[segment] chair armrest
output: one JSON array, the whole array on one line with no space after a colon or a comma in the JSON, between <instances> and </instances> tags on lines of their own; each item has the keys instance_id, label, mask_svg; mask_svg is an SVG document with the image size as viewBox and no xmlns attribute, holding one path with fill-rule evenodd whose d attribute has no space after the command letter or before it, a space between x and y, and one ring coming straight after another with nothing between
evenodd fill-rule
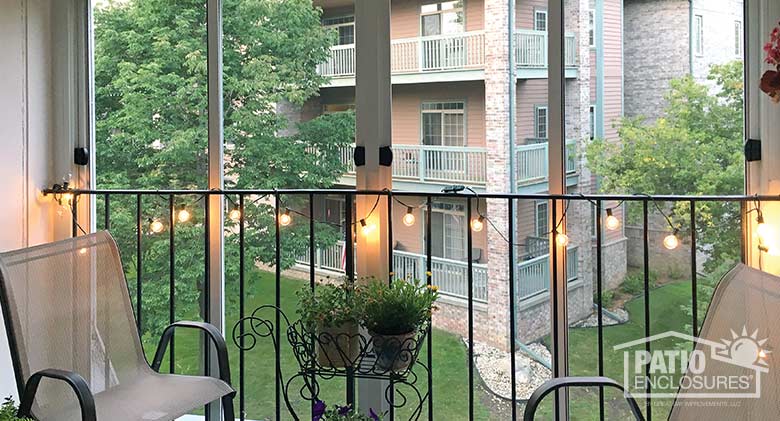
<instances>
[{"instance_id":1,"label":"chair armrest","mask_svg":"<svg viewBox=\"0 0 780 421\"><path fill-rule=\"evenodd\" d=\"M231 386L231 378L227 348L226 343L219 330L214 326L208 323L191 321L180 321L170 325L163 331L152 365L152 369L158 372L168 345L176 328L182 328L197 329L203 331L209 336L216 347L219 367L220 379Z\"/></svg>"},{"instance_id":2,"label":"chair armrest","mask_svg":"<svg viewBox=\"0 0 780 421\"><path fill-rule=\"evenodd\" d=\"M74 372L56 369L45 369L35 373L27 380L21 401L18 413L18 417L32 417L31 410L40 382L43 377L66 382L73 390L78 400L81 411L81 417L82 421L96 421L96 414L95 405L92 393L87 383L82 376Z\"/></svg>"},{"instance_id":3,"label":"chair armrest","mask_svg":"<svg viewBox=\"0 0 780 421\"><path fill-rule=\"evenodd\" d=\"M627 392L621 384L607 377L559 377L547 381L534 391L529 399L524 412L523 421L533 421L538 406L544 398L550 393L565 387L611 387L622 391L626 399L633 414L637 421L644 421L644 418L635 399Z\"/></svg>"}]
</instances>

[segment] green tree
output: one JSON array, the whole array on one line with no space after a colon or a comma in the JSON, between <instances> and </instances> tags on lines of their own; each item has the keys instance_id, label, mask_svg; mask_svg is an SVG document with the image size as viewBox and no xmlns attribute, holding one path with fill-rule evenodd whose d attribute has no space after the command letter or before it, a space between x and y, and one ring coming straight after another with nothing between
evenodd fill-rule
<instances>
[{"instance_id":1,"label":"green tree","mask_svg":"<svg viewBox=\"0 0 780 421\"><path fill-rule=\"evenodd\" d=\"M150 0L111 2L95 11L95 72L97 167L97 183L100 188L177 189L203 189L207 187L207 64L206 9L204 0L165 2ZM316 65L326 59L335 35L321 26L321 10L312 6L311 0L224 0L223 5L224 128L227 187L253 189L294 188L328 188L344 170L339 158L339 148L354 141L354 113L328 114L300 124L291 131L286 117L277 112L276 105L284 102L298 107L317 94L325 79L316 72ZM167 198L151 198L143 199L143 245L144 331L157 332L167 321L167 295L168 251L167 235L149 233L147 217L157 216L168 225ZM193 212L193 220L176 225L177 249L177 308L183 315L193 311L203 281L204 253L203 197L177 198L177 206L186 206ZM247 198L247 261L273 263L274 210L261 198ZM135 198L111 198L111 229L121 246L131 287L135 288ZM305 248L308 237L308 223L285 227L282 265L288 268ZM237 267L235 227L227 226L227 280L236 280ZM317 240L323 246L335 240L335 229L320 225ZM293 208L303 203L300 198L286 197L283 205Z\"/></svg>"},{"instance_id":2,"label":"green tree","mask_svg":"<svg viewBox=\"0 0 780 421\"><path fill-rule=\"evenodd\" d=\"M672 81L669 92L665 96L668 104L664 116L650 125L642 118L625 118L618 124L619 142L595 139L588 147L586 153L589 167L600 178L602 191L614 193L643 194L717 195L739 194L743 192L744 168L742 150L744 118L742 61L712 66L708 79L715 88L698 83L690 75ZM740 214L738 206L727 203L705 203L697 205L697 234L701 240L697 244L712 257L710 268L735 257L738 252L740 238L738 230ZM687 203L677 203L672 210L672 223L686 229L690 208Z\"/></svg>"}]
</instances>

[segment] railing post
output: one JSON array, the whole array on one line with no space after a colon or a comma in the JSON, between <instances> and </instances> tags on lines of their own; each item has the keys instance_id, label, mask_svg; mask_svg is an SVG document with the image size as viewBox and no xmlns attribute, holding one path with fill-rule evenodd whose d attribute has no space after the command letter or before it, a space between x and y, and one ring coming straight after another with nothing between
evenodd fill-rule
<instances>
[{"instance_id":1,"label":"railing post","mask_svg":"<svg viewBox=\"0 0 780 421\"><path fill-rule=\"evenodd\" d=\"M422 145L417 149L418 161L418 177L421 182L425 181L427 175L426 170L428 163L428 155L426 149Z\"/></svg>"}]
</instances>

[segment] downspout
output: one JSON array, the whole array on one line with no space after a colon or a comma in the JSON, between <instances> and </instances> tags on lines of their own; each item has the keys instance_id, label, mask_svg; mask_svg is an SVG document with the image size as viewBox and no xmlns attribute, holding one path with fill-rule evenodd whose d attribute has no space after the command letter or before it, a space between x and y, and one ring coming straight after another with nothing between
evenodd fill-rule
<instances>
[{"instance_id":1,"label":"downspout","mask_svg":"<svg viewBox=\"0 0 780 421\"><path fill-rule=\"evenodd\" d=\"M693 30L694 12L694 7L693 0L688 0L689 4L689 73L693 78L694 72L693 68L694 54L694 44L693 46L694 38Z\"/></svg>"},{"instance_id":2,"label":"downspout","mask_svg":"<svg viewBox=\"0 0 780 421\"><path fill-rule=\"evenodd\" d=\"M516 4L515 0L508 0L508 41L509 49L508 53L509 67L509 98L508 111L509 129L508 133L509 166L510 176L509 174L510 186L509 191L513 193L517 192L516 167L515 169L516 151L515 139L516 135L515 119L516 107L516 72L514 43Z\"/></svg>"}]
</instances>

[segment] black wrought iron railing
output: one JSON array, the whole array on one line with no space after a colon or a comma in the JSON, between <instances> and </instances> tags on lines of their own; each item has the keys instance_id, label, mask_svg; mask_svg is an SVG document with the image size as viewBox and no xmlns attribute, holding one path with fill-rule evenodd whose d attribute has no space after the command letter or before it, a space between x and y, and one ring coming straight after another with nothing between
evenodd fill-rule
<instances>
[{"instance_id":1,"label":"black wrought iron railing","mask_svg":"<svg viewBox=\"0 0 780 421\"><path fill-rule=\"evenodd\" d=\"M364 215L354 215L355 199L369 197L387 201L380 209L387 213L388 248L393 251L393 207L416 198L429 216L436 201L463 201L466 221L478 220L496 235L488 240L508 243L504 270L488 256L488 271L505 272L508 297L517 297L526 279L517 275L518 258L529 251L517 242L518 208L524 202L549 201L552 225L548 242L562 247L550 247L550 295L561 296L561 284L552 280L572 278L559 276L562 259L566 259L563 222L571 206L595 212L595 237L591 237L591 230L580 230L578 259L593 249L592 289L596 310L594 353L587 368L570 366L570 371L602 376L611 374L605 365L605 287L605 210L617 202L636 203L640 208L639 215L627 216L639 220L643 230L640 267L641 289L636 299L642 300L641 333L648 338L654 331L654 326L665 314L653 314L651 253L661 244L651 243L650 232L651 217L659 213L669 222L669 236L673 236L680 254L688 254L689 272L690 334L698 336L701 309L709 303L700 301L698 238L711 228L730 233L743 251L747 215L759 208L761 201L779 201L779 197L725 196L567 195L441 193L339 190L159 190L72 190L52 189L45 192L73 210L73 236L87 230L77 216L78 202L89 196L99 210L97 228L111 230L123 251L140 332L149 330L162 305L167 322L173 322L189 309L177 309L177 301L187 293L178 282L180 277L195 277L202 296L209 297L209 254L213 252L208 236L210 220L209 200L202 199L215 195L225 197L225 213L228 223L224 232L226 247L226 281L234 286L225 289L227 307L235 305L237 313L230 321L243 320L251 315L249 272L260 266L271 267L272 278L252 276L255 283L273 282L273 296L261 297L265 303L290 313L283 270L301 259L301 251L308 253L308 262L316 262L320 231L329 224L316 218L320 198L341 197L344 202L343 230L334 229L327 235L343 232L345 277L355 279L355 260L361 258L354 241ZM437 366L436 335L427 334L413 382L398 378L388 378L389 419L405 417L435 419L455 400L465 407L462 418L519 418L524 400L518 397L516 352L522 344L521 300L492 301L492 294L503 294L488 287L484 298L475 299L474 229L466 229L466 253L463 293L465 318L461 331L465 341L465 378L436 378L444 372ZM238 406L241 419L286 419L294 416L288 408L310 408L300 397L290 403L283 377L290 368L283 343L285 317L278 311L267 319L265 334L250 339L254 341L271 340L276 344L274 356L255 354L245 342L251 336L240 323L232 352L237 365ZM475 303L505 303L508 323L509 391L504 412L493 412L479 397L483 389L475 371ZM425 283L434 286L432 225L430 217L424 223ZM267 408L258 404L259 398L247 381L267 374L263 381L275 385ZM335 388L347 404L356 404L355 372L346 372L343 385ZM574 321L559 319L567 314L554 299L544 323L563 329ZM551 346L552 377L565 375L554 362L561 361L563 350L549 340L549 331L541 340ZM275 359L271 372L249 372L251 361ZM607 397L601 388L596 399L598 413L585 415L604 420ZM506 214L492 216L505 224L494 223L476 200L487 200L493 209L502 209ZM665 414L655 414L652 400L646 397L644 404L645 419L661 419ZM259 232L247 222L251 217L270 221L270 230ZM309 264L306 278L309 288L317 288L317 265ZM410 387L421 392L419 402L411 403L400 387ZM171 344L168 365L175 372L180 349ZM198 230L184 230L182 241L177 240L183 221L197 220ZM286 232L285 217L301 218L295 231ZM147 309L145 294L168 295ZM208 300L200 299L198 312L209 322ZM723 219L716 228L712 226L713 205ZM153 265L145 260L150 255L147 241L158 255ZM698 210L705 207L707 226L703 226ZM145 289L151 275L156 278L153 290ZM391 252L388 264L392 273L396 260ZM672 218L661 209L677 209ZM452 396L454 390L465 390L464 396ZM249 205L265 207L259 211L250 211ZM537 240L532 245L535 253L540 253ZM194 257L191 250L201 248L199 255ZM456 387L454 381L466 383ZM736 257L744 259L744 251Z\"/></svg>"}]
</instances>

